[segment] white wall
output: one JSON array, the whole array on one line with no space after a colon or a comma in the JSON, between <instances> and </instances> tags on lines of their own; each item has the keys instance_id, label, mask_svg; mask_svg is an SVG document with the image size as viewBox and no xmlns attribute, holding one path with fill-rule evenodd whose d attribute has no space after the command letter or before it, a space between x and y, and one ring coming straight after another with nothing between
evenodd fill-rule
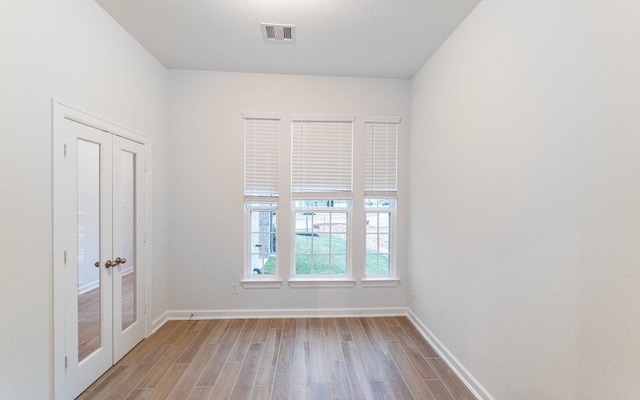
<instances>
[{"instance_id":1,"label":"white wall","mask_svg":"<svg viewBox=\"0 0 640 400\"><path fill-rule=\"evenodd\" d=\"M109 121L153 137L153 222L154 314L165 311L167 244L167 181L166 177L167 141L167 71L135 41L93 1L81 0L38 1L34 0L4 0L0 14L0 180L0 253L2 257L2 276L0 280L0 382L0 399L47 399L51 394L52 274L51 150L52 98Z\"/></svg>"},{"instance_id":2,"label":"white wall","mask_svg":"<svg viewBox=\"0 0 640 400\"><path fill-rule=\"evenodd\" d=\"M573 0L561 1L484 0L412 80L409 273L418 293L412 309L496 399L639 399L640 398L640 80L640 4L636 1Z\"/></svg>"},{"instance_id":3,"label":"white wall","mask_svg":"<svg viewBox=\"0 0 640 400\"><path fill-rule=\"evenodd\" d=\"M289 115L293 113L356 115L355 130L364 130L363 114L403 116L400 128L400 175L406 177L409 123L409 81L209 72L171 70L170 75L170 149L170 253L171 267L169 274L170 310L223 310L331 308L394 307L406 305L406 290L404 285L395 288L311 289L290 289L286 283L279 289L244 289L237 295L231 295L231 283L240 281L243 276L243 127L242 112L281 112L281 146L289 148ZM406 229L399 229L398 275L406 284ZM407 226L406 178L399 181L399 226ZM278 218L281 238L291 234L285 228L290 217L283 209L289 202L290 194L281 193L282 208ZM278 258L283 268L288 268L290 256L280 241L278 249ZM354 179L356 185L364 179L362 169ZM282 179L288 181L291 173L284 167ZM364 220L364 216L353 213L354 221ZM353 162L362 162L361 156ZM356 148L364 143L354 143Z\"/></svg>"}]
</instances>

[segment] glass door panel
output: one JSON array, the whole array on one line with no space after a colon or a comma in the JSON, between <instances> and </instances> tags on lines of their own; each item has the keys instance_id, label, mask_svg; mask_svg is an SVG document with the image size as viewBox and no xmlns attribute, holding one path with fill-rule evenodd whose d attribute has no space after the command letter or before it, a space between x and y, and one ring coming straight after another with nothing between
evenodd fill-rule
<instances>
[{"instance_id":1,"label":"glass door panel","mask_svg":"<svg viewBox=\"0 0 640 400\"><path fill-rule=\"evenodd\" d=\"M102 324L101 305L101 284L99 264L100 258L100 145L80 139L77 140L77 260L78 332L78 361L81 361L101 347L101 328Z\"/></svg>"},{"instance_id":2,"label":"glass door panel","mask_svg":"<svg viewBox=\"0 0 640 400\"><path fill-rule=\"evenodd\" d=\"M121 266L122 328L123 331L134 323L137 319L137 302L136 283L137 279L136 258L136 188L135 163L136 159L135 154L125 151L121 151L120 160L121 158L121 175L120 210L122 234L120 236L122 257L126 260Z\"/></svg>"}]
</instances>

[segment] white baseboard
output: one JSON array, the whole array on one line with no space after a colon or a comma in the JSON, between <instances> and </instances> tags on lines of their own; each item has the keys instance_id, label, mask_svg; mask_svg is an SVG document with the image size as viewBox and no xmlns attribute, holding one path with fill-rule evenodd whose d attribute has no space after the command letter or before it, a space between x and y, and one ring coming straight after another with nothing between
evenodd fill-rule
<instances>
[{"instance_id":1,"label":"white baseboard","mask_svg":"<svg viewBox=\"0 0 640 400\"><path fill-rule=\"evenodd\" d=\"M323 317L365 317L388 316L407 316L407 309L404 307L389 307L387 308L332 308L292 309L258 309L236 310L172 310L167 312L167 319L171 320L200 319L223 319L246 318L291 318L296 317L300 318Z\"/></svg>"},{"instance_id":2,"label":"white baseboard","mask_svg":"<svg viewBox=\"0 0 640 400\"><path fill-rule=\"evenodd\" d=\"M100 286L100 282L101 281L97 280L89 283L79 287L78 290L78 294L83 294L99 287ZM126 270L124 268L121 272L122 276L124 276L128 274L133 272L133 266L129 266Z\"/></svg>"},{"instance_id":3,"label":"white baseboard","mask_svg":"<svg viewBox=\"0 0 640 400\"><path fill-rule=\"evenodd\" d=\"M187 320L191 319L196 320L219 319L268 318L306 318L315 317L319 318L324 317L368 317L391 316L407 316L407 308L403 307L389 307L387 308L345 308L323 309L316 308L312 309L260 309L238 310L170 310L165 312L159 317L152 322L150 335L154 333L164 325L168 320Z\"/></svg>"},{"instance_id":4,"label":"white baseboard","mask_svg":"<svg viewBox=\"0 0 640 400\"><path fill-rule=\"evenodd\" d=\"M154 333L164 325L169 319L167 318L168 312L164 312L163 314L153 321L151 327L151 331L148 336L152 335Z\"/></svg>"},{"instance_id":5,"label":"white baseboard","mask_svg":"<svg viewBox=\"0 0 640 400\"><path fill-rule=\"evenodd\" d=\"M319 308L307 309L258 309L236 310L169 310L153 321L151 334L155 332L169 320L192 320L251 318L278 318L345 317L368 317L391 316L407 316L407 307L388 307L386 308L329 308L323 309Z\"/></svg>"},{"instance_id":6,"label":"white baseboard","mask_svg":"<svg viewBox=\"0 0 640 400\"><path fill-rule=\"evenodd\" d=\"M78 290L78 295L83 294L95 289L99 287L100 286L100 282L101 281L97 280L89 283L79 287Z\"/></svg>"},{"instance_id":7,"label":"white baseboard","mask_svg":"<svg viewBox=\"0 0 640 400\"><path fill-rule=\"evenodd\" d=\"M446 362L453 371L474 395L477 398L481 400L496 400L480 383L447 348L426 326L415 314L412 310L407 309L407 315L411 321L422 335L439 354L442 359Z\"/></svg>"}]
</instances>

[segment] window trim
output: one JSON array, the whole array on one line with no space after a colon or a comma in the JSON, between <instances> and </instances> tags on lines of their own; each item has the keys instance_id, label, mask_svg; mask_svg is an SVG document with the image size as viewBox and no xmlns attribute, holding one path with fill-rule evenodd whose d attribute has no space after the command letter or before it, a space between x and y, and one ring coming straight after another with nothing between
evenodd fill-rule
<instances>
[{"instance_id":1,"label":"window trim","mask_svg":"<svg viewBox=\"0 0 640 400\"><path fill-rule=\"evenodd\" d=\"M363 118L365 123L383 123L394 124L394 123L399 125L401 121L401 117L399 116L393 116L371 115L365 115Z\"/></svg>"},{"instance_id":2,"label":"window trim","mask_svg":"<svg viewBox=\"0 0 640 400\"><path fill-rule=\"evenodd\" d=\"M356 118L355 115L342 115L320 114L290 114L290 122L302 122L306 121L313 122L350 122L354 123Z\"/></svg>"},{"instance_id":3,"label":"window trim","mask_svg":"<svg viewBox=\"0 0 640 400\"><path fill-rule=\"evenodd\" d=\"M246 278L240 281L241 286L245 289L277 289L281 287L283 280L278 277L273 278L269 277L270 278L262 278L256 279L250 278Z\"/></svg>"},{"instance_id":4,"label":"window trim","mask_svg":"<svg viewBox=\"0 0 640 400\"><path fill-rule=\"evenodd\" d=\"M400 283L400 279L396 277L371 277L369 278L365 278L361 279L361 286L365 288L373 288L392 287L397 287Z\"/></svg>"},{"instance_id":5,"label":"window trim","mask_svg":"<svg viewBox=\"0 0 640 400\"><path fill-rule=\"evenodd\" d=\"M288 280L288 286L291 288L352 288L356 286L356 280L348 277L338 278L332 278L324 277L316 278L312 275L302 275L304 278L297 277L293 277Z\"/></svg>"},{"instance_id":6,"label":"window trim","mask_svg":"<svg viewBox=\"0 0 640 400\"><path fill-rule=\"evenodd\" d=\"M242 118L245 119L255 119L276 120L281 120L281 113L277 112L242 112Z\"/></svg>"}]
</instances>

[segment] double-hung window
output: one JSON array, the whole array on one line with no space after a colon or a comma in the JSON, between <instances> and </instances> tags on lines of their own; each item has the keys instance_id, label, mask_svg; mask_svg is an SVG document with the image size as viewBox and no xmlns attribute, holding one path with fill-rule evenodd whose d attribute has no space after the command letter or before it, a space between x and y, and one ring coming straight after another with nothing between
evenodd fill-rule
<instances>
[{"instance_id":1,"label":"double-hung window","mask_svg":"<svg viewBox=\"0 0 640 400\"><path fill-rule=\"evenodd\" d=\"M327 117L291 115L291 141L292 145L291 180L293 223L293 277L332 277L337 278L350 276L350 218L353 184L352 174L353 166L353 116L346 117L336 116Z\"/></svg>"},{"instance_id":2,"label":"double-hung window","mask_svg":"<svg viewBox=\"0 0 640 400\"><path fill-rule=\"evenodd\" d=\"M244 192L245 214L245 279L263 279L267 277L277 275L277 218L279 199L279 166L280 162L279 125L279 115L266 113L256 114L245 114L243 115L244 123Z\"/></svg>"},{"instance_id":3,"label":"double-hung window","mask_svg":"<svg viewBox=\"0 0 640 400\"><path fill-rule=\"evenodd\" d=\"M365 117L365 200L366 232L365 277L374 278L395 277L395 236L397 185L397 142L399 118L387 117Z\"/></svg>"}]
</instances>

